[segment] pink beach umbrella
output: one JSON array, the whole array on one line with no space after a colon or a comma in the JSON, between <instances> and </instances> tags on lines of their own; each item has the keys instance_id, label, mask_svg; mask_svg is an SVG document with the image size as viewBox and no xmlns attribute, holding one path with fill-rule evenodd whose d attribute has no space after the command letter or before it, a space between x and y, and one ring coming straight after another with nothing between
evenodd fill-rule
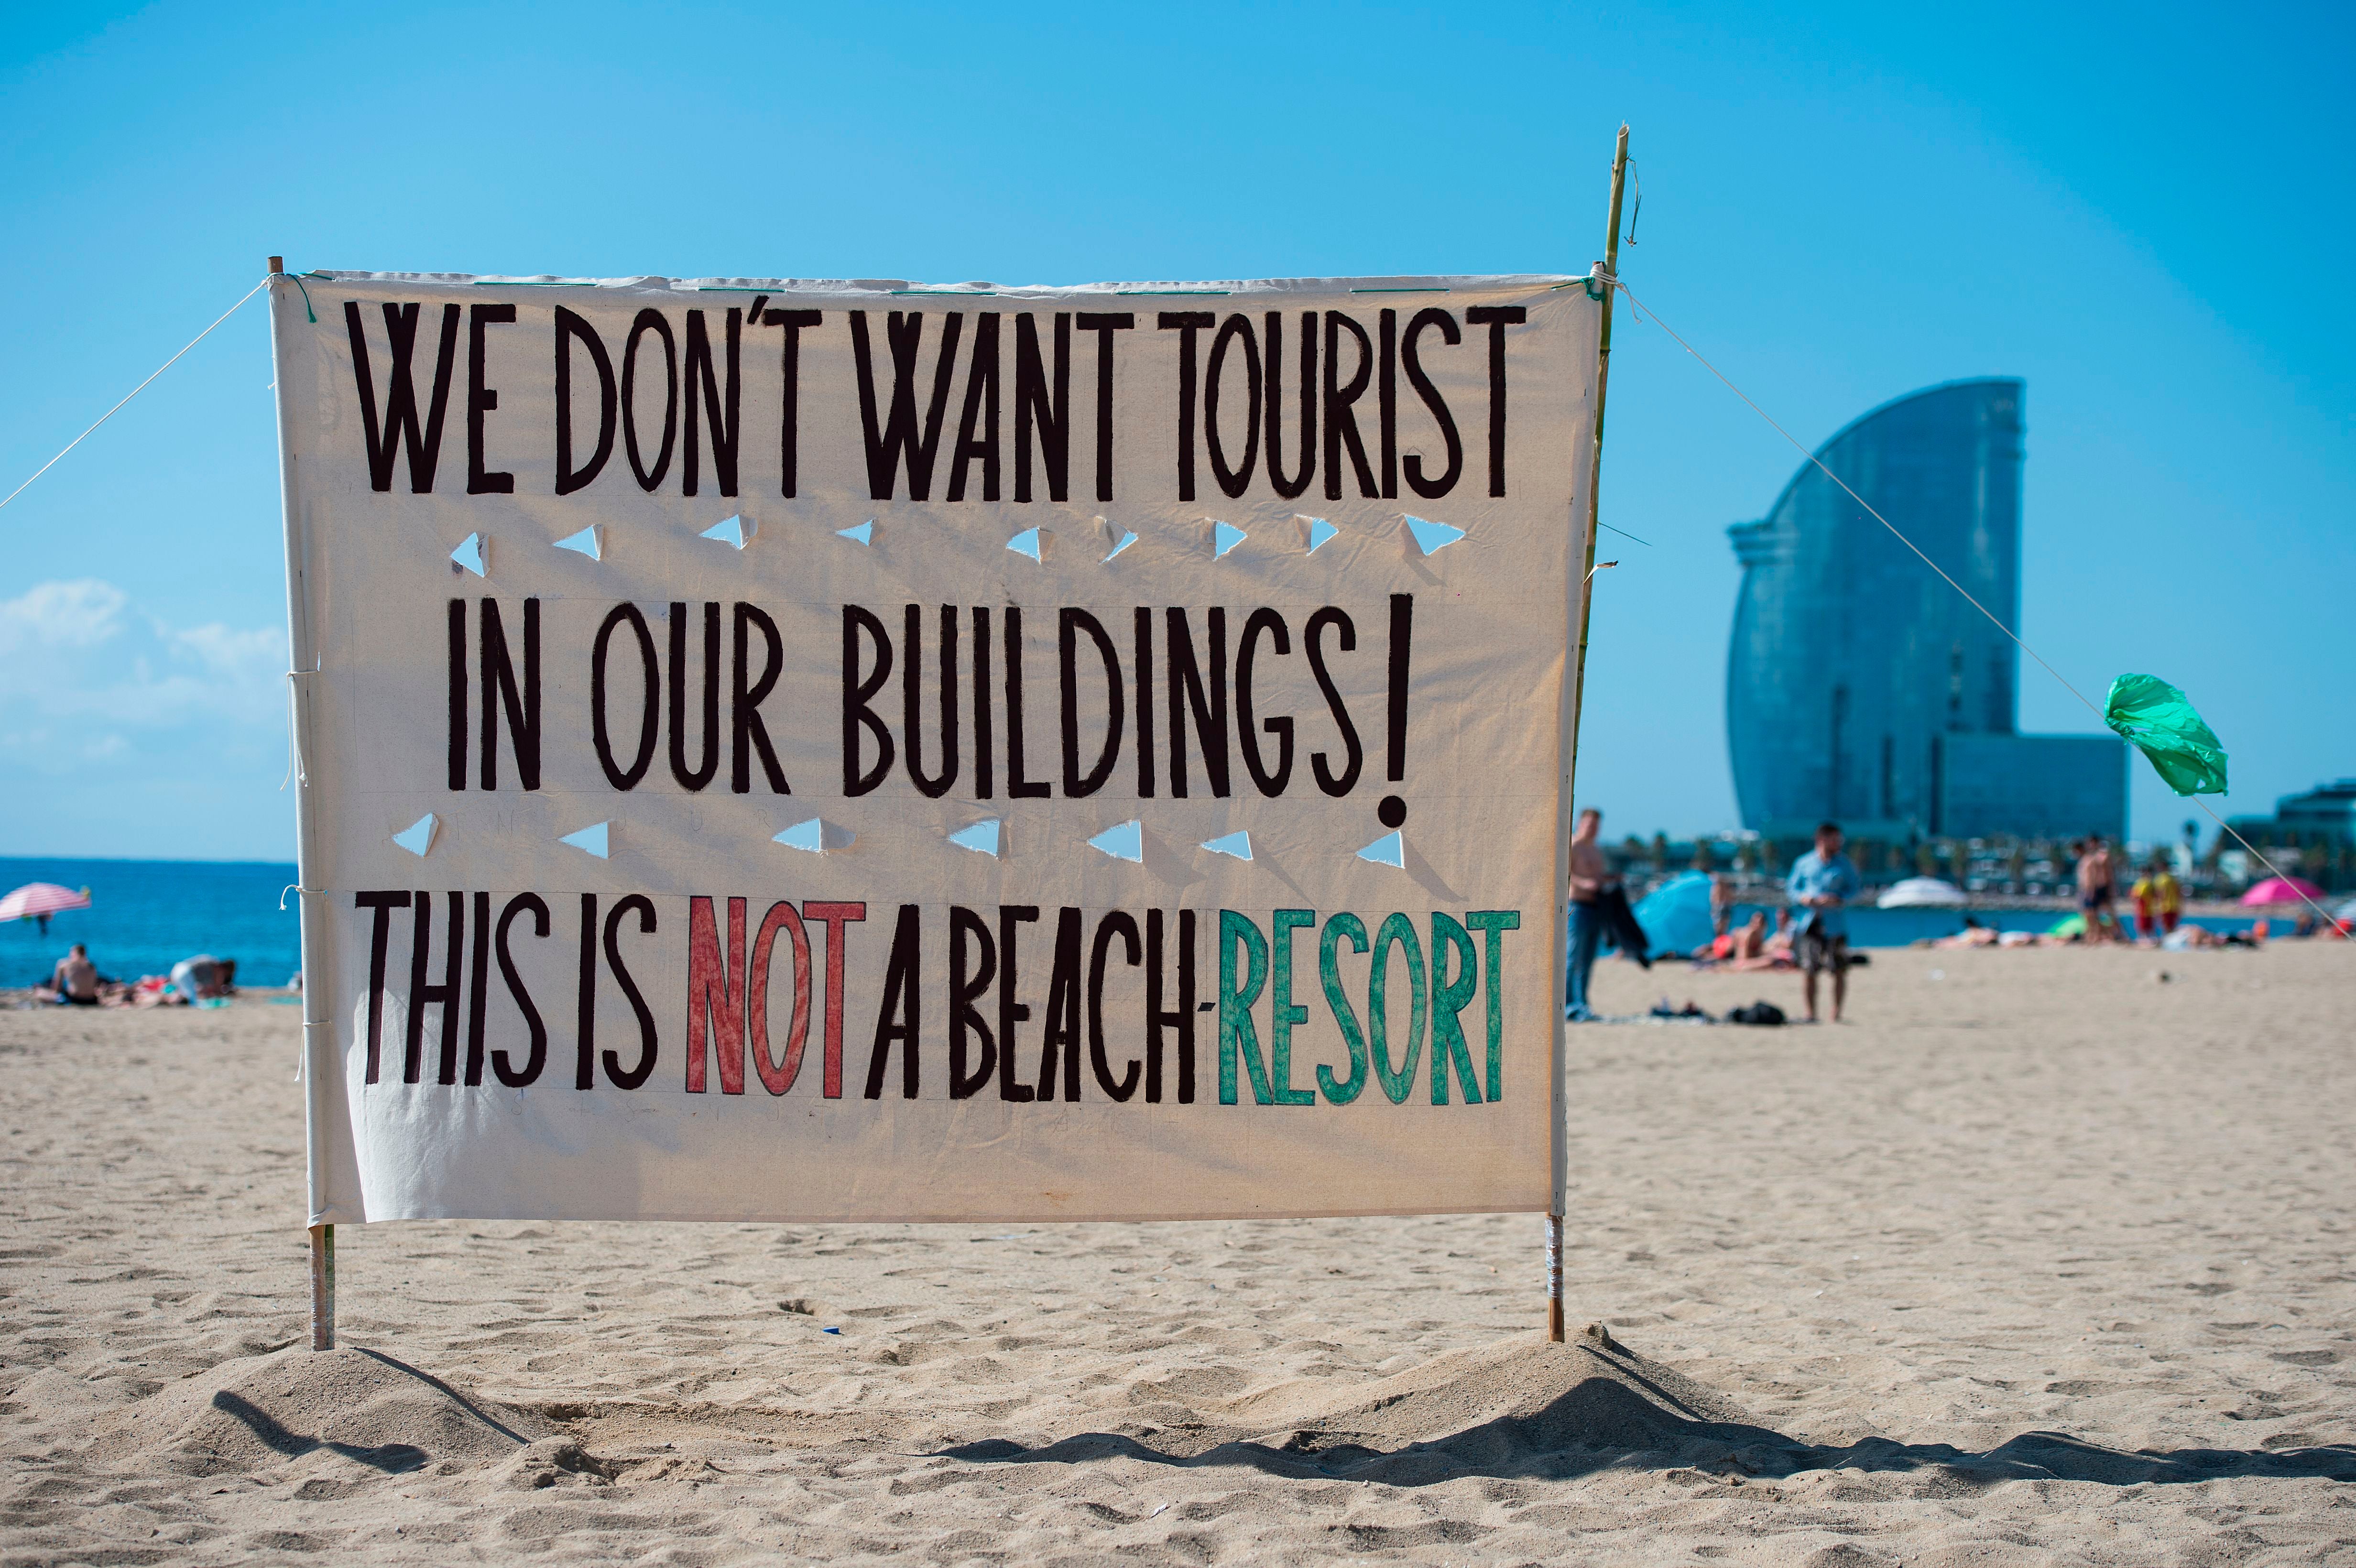
<instances>
[{"instance_id":1,"label":"pink beach umbrella","mask_svg":"<svg viewBox=\"0 0 2356 1568\"><path fill-rule=\"evenodd\" d=\"M0 899L0 922L23 919L44 920L58 912L91 907L91 901L88 888L78 891L55 884L37 882L18 887Z\"/></svg>"},{"instance_id":2,"label":"pink beach umbrella","mask_svg":"<svg viewBox=\"0 0 2356 1568\"><path fill-rule=\"evenodd\" d=\"M2252 906L2286 904L2296 904L2323 897L2323 890L2316 884L2299 877L2271 877L2253 886L2241 897L2240 903Z\"/></svg>"}]
</instances>

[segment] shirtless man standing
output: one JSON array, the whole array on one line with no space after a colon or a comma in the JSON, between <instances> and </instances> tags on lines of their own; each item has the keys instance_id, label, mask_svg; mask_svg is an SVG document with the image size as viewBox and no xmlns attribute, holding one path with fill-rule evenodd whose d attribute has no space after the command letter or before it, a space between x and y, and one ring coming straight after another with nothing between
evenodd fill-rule
<instances>
[{"instance_id":1,"label":"shirtless man standing","mask_svg":"<svg viewBox=\"0 0 2356 1568\"><path fill-rule=\"evenodd\" d=\"M2118 936L2115 917L2115 867L2109 849L2101 835L2090 836L2075 869L2086 942L2098 944Z\"/></svg>"},{"instance_id":2,"label":"shirtless man standing","mask_svg":"<svg viewBox=\"0 0 2356 1568\"><path fill-rule=\"evenodd\" d=\"M1593 1018L1588 999L1588 987L1605 924L1598 902L1606 886L1615 881L1600 845L1601 812L1591 807L1579 813L1569 850L1569 884L1570 902L1566 1017L1570 1021L1588 1021Z\"/></svg>"}]
</instances>

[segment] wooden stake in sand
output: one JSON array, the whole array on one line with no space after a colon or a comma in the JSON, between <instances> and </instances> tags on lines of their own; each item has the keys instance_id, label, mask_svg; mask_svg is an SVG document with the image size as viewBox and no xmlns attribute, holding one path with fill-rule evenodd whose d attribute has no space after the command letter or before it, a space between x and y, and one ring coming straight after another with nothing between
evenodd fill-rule
<instances>
[{"instance_id":1,"label":"wooden stake in sand","mask_svg":"<svg viewBox=\"0 0 2356 1568\"><path fill-rule=\"evenodd\" d=\"M1623 123L1619 130L1611 178L1606 255L1599 269L1602 282L1594 436L1589 487L1590 504L1581 586L1571 729L1561 811L1566 832L1573 802L1577 751L1577 726L1583 714L1583 698L1600 508L1599 489L1612 331L1613 297L1629 141L1629 127ZM1553 1158L1553 1201L1547 1221L1547 1271L1548 1337L1557 1343L1565 1339L1562 1252L1568 1176L1566 1127L1567 1104L1566 1064L1558 1046L1554 1075ZM1563 1040L1562 1026L1558 1025L1557 1041Z\"/></svg>"}]
</instances>

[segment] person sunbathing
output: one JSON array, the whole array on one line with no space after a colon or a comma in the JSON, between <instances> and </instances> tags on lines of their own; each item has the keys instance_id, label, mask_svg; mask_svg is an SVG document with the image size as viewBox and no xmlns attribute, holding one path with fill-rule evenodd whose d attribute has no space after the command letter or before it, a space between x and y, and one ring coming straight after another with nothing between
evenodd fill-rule
<instances>
[{"instance_id":1,"label":"person sunbathing","mask_svg":"<svg viewBox=\"0 0 2356 1568\"><path fill-rule=\"evenodd\" d=\"M36 988L36 997L44 1001L76 1006L98 1006L101 1000L100 979L96 967L89 957L85 944L75 944L67 956L59 961L48 984Z\"/></svg>"},{"instance_id":2,"label":"person sunbathing","mask_svg":"<svg viewBox=\"0 0 2356 1568\"><path fill-rule=\"evenodd\" d=\"M1688 956L1697 965L1707 966L1722 965L1744 957L1754 956L1763 950L1765 940L1765 914L1758 912L1742 928L1720 932L1709 942L1694 949Z\"/></svg>"},{"instance_id":3,"label":"person sunbathing","mask_svg":"<svg viewBox=\"0 0 2356 1568\"><path fill-rule=\"evenodd\" d=\"M1999 934L1993 927L1984 926L1968 915L1965 917L1964 930L1936 940L1933 944L1937 947L1957 949L1998 945Z\"/></svg>"},{"instance_id":4,"label":"person sunbathing","mask_svg":"<svg viewBox=\"0 0 2356 1568\"><path fill-rule=\"evenodd\" d=\"M1788 968L1793 965L1787 938L1779 948L1776 939L1768 934L1766 913L1759 911L1740 929L1728 933L1711 945L1712 965L1740 973Z\"/></svg>"}]
</instances>

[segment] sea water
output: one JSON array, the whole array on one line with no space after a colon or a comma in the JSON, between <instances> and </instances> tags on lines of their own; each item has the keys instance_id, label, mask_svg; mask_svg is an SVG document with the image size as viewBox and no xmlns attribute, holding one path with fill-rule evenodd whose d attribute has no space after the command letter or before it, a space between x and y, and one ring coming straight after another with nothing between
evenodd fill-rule
<instances>
[{"instance_id":1,"label":"sea water","mask_svg":"<svg viewBox=\"0 0 2356 1568\"><path fill-rule=\"evenodd\" d=\"M1865 904L1845 910L1852 948L1904 947L1918 940L1944 937L1962 932L1966 914L1979 924L2001 932L2047 933L2073 912L2062 909L1947 908L1912 907L1883 910ZM2198 924L2220 934L2247 931L2254 924L2254 916L2205 914L2184 919L2184 923ZM1772 932L1776 907L1739 901L1731 913L1731 926L1738 929L1756 912L1765 912ZM2131 900L2115 905L2113 912L2131 933L2136 915ZM2276 934L2287 934L2297 922L2276 910L2270 923Z\"/></svg>"},{"instance_id":2,"label":"sea water","mask_svg":"<svg viewBox=\"0 0 2356 1568\"><path fill-rule=\"evenodd\" d=\"M299 969L300 942L293 863L245 861L145 861L90 859L0 859L0 893L27 882L45 881L92 891L93 907L55 914L46 935L33 921L0 922L0 988L23 987L45 980L73 942L86 943L101 975L130 982L146 975L166 975L177 961L200 954L238 960L238 979L245 986L284 986ZM1961 930L1963 911L1942 909L1880 910L1865 907L1848 911L1852 946L1893 947ZM2050 909L1971 911L1976 921L2001 930L2046 931L2067 912ZM2195 922L2221 933L2248 930L2251 917L2202 915ZM1738 926L1759 906L1743 901L1733 912ZM2277 911L2274 924L2279 933L2293 924Z\"/></svg>"},{"instance_id":3,"label":"sea water","mask_svg":"<svg viewBox=\"0 0 2356 1568\"><path fill-rule=\"evenodd\" d=\"M296 879L293 863L0 858L0 893L35 880L91 891L92 907L53 914L46 935L34 920L0 922L0 987L25 987L46 979L73 943L83 943L102 976L134 983L145 975L167 975L176 961L202 954L237 960L237 979L242 986L285 986L299 968L297 897L284 890Z\"/></svg>"}]
</instances>

